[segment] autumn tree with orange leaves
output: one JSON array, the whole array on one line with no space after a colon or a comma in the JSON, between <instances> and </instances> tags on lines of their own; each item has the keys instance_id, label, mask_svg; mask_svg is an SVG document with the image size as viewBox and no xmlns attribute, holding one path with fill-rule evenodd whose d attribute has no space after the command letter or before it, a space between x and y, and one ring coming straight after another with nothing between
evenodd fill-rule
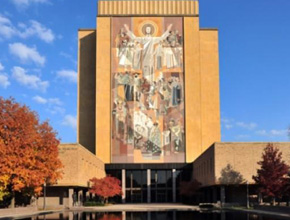
<instances>
[{"instance_id":1,"label":"autumn tree with orange leaves","mask_svg":"<svg viewBox=\"0 0 290 220\"><path fill-rule=\"evenodd\" d=\"M275 206L275 199L280 198L286 193L289 182L288 176L290 167L286 164L284 160L282 160L282 152L280 152L278 148L274 147L273 143L269 143L264 150L262 156L262 160L257 163L261 166L257 171L257 175L253 176L253 180L259 185L259 191L265 196L272 198L272 201Z\"/></svg>"},{"instance_id":2,"label":"autumn tree with orange leaves","mask_svg":"<svg viewBox=\"0 0 290 220\"><path fill-rule=\"evenodd\" d=\"M108 198L113 197L118 195L122 195L121 182L120 180L114 177L108 176L107 177L101 178L100 179L93 177L95 178L90 179L90 181L92 184L92 186L90 190L89 191L94 194L102 198L105 204L106 203L108 202Z\"/></svg>"},{"instance_id":3,"label":"autumn tree with orange leaves","mask_svg":"<svg viewBox=\"0 0 290 220\"><path fill-rule=\"evenodd\" d=\"M16 102L13 98L5 99L0 96L0 183L0 190L5 194L9 193L11 197L11 207L14 207L14 196L15 192L20 192L32 196L39 196L42 191L42 187L45 182L48 185L55 184L62 174L60 170L62 166L61 162L58 158L58 149L59 141L56 136L58 135L49 124L48 121L40 123L39 118L36 112L30 110L26 105L22 105Z\"/></svg>"}]
</instances>

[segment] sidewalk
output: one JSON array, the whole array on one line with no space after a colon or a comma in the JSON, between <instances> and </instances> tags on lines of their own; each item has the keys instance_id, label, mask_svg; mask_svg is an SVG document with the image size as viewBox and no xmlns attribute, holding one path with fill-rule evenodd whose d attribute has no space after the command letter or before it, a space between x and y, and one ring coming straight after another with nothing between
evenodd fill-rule
<instances>
[{"instance_id":1,"label":"sidewalk","mask_svg":"<svg viewBox=\"0 0 290 220\"><path fill-rule=\"evenodd\" d=\"M9 213L5 212L1 212L1 208L0 211L0 219L20 218L24 218L39 215L43 215L55 213L59 213L65 211L64 209L50 210L43 210L39 211L33 210L29 210L21 212L21 210L16 210L13 212Z\"/></svg>"}]
</instances>

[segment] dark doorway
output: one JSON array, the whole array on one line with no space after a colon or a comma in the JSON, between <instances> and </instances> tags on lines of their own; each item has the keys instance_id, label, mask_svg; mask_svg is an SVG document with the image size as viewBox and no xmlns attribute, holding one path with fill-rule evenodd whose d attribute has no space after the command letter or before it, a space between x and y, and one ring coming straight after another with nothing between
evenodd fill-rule
<instances>
[{"instance_id":1,"label":"dark doorway","mask_svg":"<svg viewBox=\"0 0 290 220\"><path fill-rule=\"evenodd\" d=\"M151 170L151 202L154 203L159 203L172 202L173 198L172 197L173 193L172 182L172 170Z\"/></svg>"},{"instance_id":2,"label":"dark doorway","mask_svg":"<svg viewBox=\"0 0 290 220\"><path fill-rule=\"evenodd\" d=\"M147 170L126 170L126 202L129 203L146 203L147 201Z\"/></svg>"}]
</instances>

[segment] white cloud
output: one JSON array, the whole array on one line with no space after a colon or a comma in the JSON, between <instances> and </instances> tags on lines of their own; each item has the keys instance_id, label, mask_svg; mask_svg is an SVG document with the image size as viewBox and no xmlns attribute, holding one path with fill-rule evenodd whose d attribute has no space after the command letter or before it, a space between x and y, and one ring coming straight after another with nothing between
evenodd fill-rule
<instances>
[{"instance_id":1,"label":"white cloud","mask_svg":"<svg viewBox=\"0 0 290 220\"><path fill-rule=\"evenodd\" d=\"M2 70L3 72L4 68L4 67L0 61L0 86L0 87L5 88L7 88L10 84L7 74L3 73L1 73Z\"/></svg>"},{"instance_id":2,"label":"white cloud","mask_svg":"<svg viewBox=\"0 0 290 220\"><path fill-rule=\"evenodd\" d=\"M67 114L64 118L64 119L62 123L63 125L68 126L74 129L76 129L77 125L77 121L76 116L68 115Z\"/></svg>"},{"instance_id":3,"label":"white cloud","mask_svg":"<svg viewBox=\"0 0 290 220\"><path fill-rule=\"evenodd\" d=\"M224 118L221 118L221 122L224 127L229 130L229 129L233 128L233 124L234 120L232 119L226 118L222 117Z\"/></svg>"},{"instance_id":4,"label":"white cloud","mask_svg":"<svg viewBox=\"0 0 290 220\"><path fill-rule=\"evenodd\" d=\"M0 14L0 37L3 37L7 39L10 38L17 33L17 31L13 26L9 18L5 17L5 16Z\"/></svg>"},{"instance_id":5,"label":"white cloud","mask_svg":"<svg viewBox=\"0 0 290 220\"><path fill-rule=\"evenodd\" d=\"M229 124L225 124L225 128L228 129L230 129L234 126L230 124Z\"/></svg>"},{"instance_id":6,"label":"white cloud","mask_svg":"<svg viewBox=\"0 0 290 220\"><path fill-rule=\"evenodd\" d=\"M245 128L246 129L251 130L257 127L257 124L252 122L250 123L241 122L237 122L236 125L239 127Z\"/></svg>"},{"instance_id":7,"label":"white cloud","mask_svg":"<svg viewBox=\"0 0 290 220\"><path fill-rule=\"evenodd\" d=\"M12 43L14 44L9 44L9 49L10 53L14 55L19 58L22 62L29 62L31 61L35 63L40 65L44 65L46 60L46 58L45 57L40 55L36 47L29 47L24 44L20 43Z\"/></svg>"},{"instance_id":8,"label":"white cloud","mask_svg":"<svg viewBox=\"0 0 290 220\"><path fill-rule=\"evenodd\" d=\"M69 80L71 82L76 83L77 81L77 72L73 70L61 70L57 72L57 76L60 78L63 78Z\"/></svg>"},{"instance_id":9,"label":"white cloud","mask_svg":"<svg viewBox=\"0 0 290 220\"><path fill-rule=\"evenodd\" d=\"M242 134L241 135L237 135L236 138L237 139L241 140L242 139L247 139L251 136L250 135L246 135Z\"/></svg>"},{"instance_id":10,"label":"white cloud","mask_svg":"<svg viewBox=\"0 0 290 220\"><path fill-rule=\"evenodd\" d=\"M59 106L53 106L50 108L46 110L52 114L64 114L65 113L65 109Z\"/></svg>"},{"instance_id":11,"label":"white cloud","mask_svg":"<svg viewBox=\"0 0 290 220\"><path fill-rule=\"evenodd\" d=\"M16 6L21 8L25 8L29 6L34 3L47 3L50 1L46 0L12 0L12 1Z\"/></svg>"},{"instance_id":12,"label":"white cloud","mask_svg":"<svg viewBox=\"0 0 290 220\"><path fill-rule=\"evenodd\" d=\"M59 98L45 98L38 95L36 97L35 95L32 99L36 102L43 105L47 105L46 111L52 114L63 114L65 113L65 109L62 107L61 107L63 104L60 100Z\"/></svg>"},{"instance_id":13,"label":"white cloud","mask_svg":"<svg viewBox=\"0 0 290 220\"><path fill-rule=\"evenodd\" d=\"M47 102L48 101L44 98L40 96L35 96L34 95L33 100L40 104L46 104Z\"/></svg>"},{"instance_id":14,"label":"white cloud","mask_svg":"<svg viewBox=\"0 0 290 220\"><path fill-rule=\"evenodd\" d=\"M284 129L286 130L278 130L272 129L274 130L270 130L271 135L276 136L283 136L287 135L288 130Z\"/></svg>"},{"instance_id":15,"label":"white cloud","mask_svg":"<svg viewBox=\"0 0 290 220\"><path fill-rule=\"evenodd\" d=\"M10 84L10 83L7 76L5 74L1 74L0 72L0 87L5 88L7 88Z\"/></svg>"},{"instance_id":16,"label":"white cloud","mask_svg":"<svg viewBox=\"0 0 290 220\"><path fill-rule=\"evenodd\" d=\"M16 66L12 68L12 76L16 81L22 85L26 86L29 88L36 89L45 92L49 85L49 82L47 81L42 81L38 76L34 75L27 74L25 69L24 69L20 67Z\"/></svg>"},{"instance_id":17,"label":"white cloud","mask_svg":"<svg viewBox=\"0 0 290 220\"><path fill-rule=\"evenodd\" d=\"M267 135L267 131L265 130L260 130L256 131L256 134L263 136L266 136Z\"/></svg>"},{"instance_id":18,"label":"white cloud","mask_svg":"<svg viewBox=\"0 0 290 220\"><path fill-rule=\"evenodd\" d=\"M47 43L50 43L54 41L56 37L52 30L48 28L39 22L34 20L29 20L29 24L21 23L18 24L18 27L14 26L10 19L2 14L0 14L0 38L9 39L14 36L17 36L26 39L26 38L35 36Z\"/></svg>"},{"instance_id":19,"label":"white cloud","mask_svg":"<svg viewBox=\"0 0 290 220\"><path fill-rule=\"evenodd\" d=\"M22 62L27 62L31 61L35 63L40 65L44 65L46 60L45 57L40 55L36 47L29 47L24 44L20 43L12 43L14 44L9 44L9 49L10 53L14 55L19 58Z\"/></svg>"},{"instance_id":20,"label":"white cloud","mask_svg":"<svg viewBox=\"0 0 290 220\"><path fill-rule=\"evenodd\" d=\"M0 61L0 71L4 70L4 67Z\"/></svg>"},{"instance_id":21,"label":"white cloud","mask_svg":"<svg viewBox=\"0 0 290 220\"><path fill-rule=\"evenodd\" d=\"M277 129L273 129L268 131L264 130L260 130L256 131L256 135L257 134L261 136L273 137L282 136L287 136L288 131L287 129L275 130Z\"/></svg>"},{"instance_id":22,"label":"white cloud","mask_svg":"<svg viewBox=\"0 0 290 220\"><path fill-rule=\"evenodd\" d=\"M62 105L62 102L58 99L60 98L49 98L48 101L50 104L58 105Z\"/></svg>"},{"instance_id":23,"label":"white cloud","mask_svg":"<svg viewBox=\"0 0 290 220\"><path fill-rule=\"evenodd\" d=\"M42 40L47 43L50 43L54 41L55 37L55 36L51 29L48 28L43 25L37 21L33 20L30 20L30 26L27 27L26 25L22 23L17 26L22 27L20 28L24 29L24 32L19 32L19 36L23 38L27 38L32 36L36 36L40 38Z\"/></svg>"},{"instance_id":24,"label":"white cloud","mask_svg":"<svg viewBox=\"0 0 290 220\"><path fill-rule=\"evenodd\" d=\"M48 104L57 105L59 106L63 104L60 100L59 98L49 98L47 99L43 97L36 95L38 96L34 96L33 99L35 101L41 104L46 104L46 103Z\"/></svg>"}]
</instances>

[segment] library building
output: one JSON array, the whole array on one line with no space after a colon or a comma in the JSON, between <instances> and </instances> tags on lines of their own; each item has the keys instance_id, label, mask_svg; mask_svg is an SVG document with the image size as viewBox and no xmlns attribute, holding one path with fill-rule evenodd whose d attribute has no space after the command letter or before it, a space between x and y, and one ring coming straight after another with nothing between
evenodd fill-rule
<instances>
[{"instance_id":1,"label":"library building","mask_svg":"<svg viewBox=\"0 0 290 220\"><path fill-rule=\"evenodd\" d=\"M122 196L116 200L120 203L177 203L184 202L180 192L180 183L196 180L201 183L198 202L246 203L246 181L250 186L250 194L255 192L252 176L256 174L266 142L221 142L219 75L219 59L218 28L200 27L199 2L195 0L99 0L97 6L96 27L91 29L82 28L78 29L78 89L77 112L77 143L64 143L59 146L59 155L64 167L63 177L56 185L48 187L46 203L67 207L72 206L73 192L85 199L94 196L89 193L89 179L95 177L99 178L109 175L119 178L122 185ZM226 179L221 171L227 168L241 175L245 181L239 184L230 178ZM286 162L290 163L290 143L279 143L273 144L280 149ZM231 197L234 191L235 197Z\"/></svg>"}]
</instances>

